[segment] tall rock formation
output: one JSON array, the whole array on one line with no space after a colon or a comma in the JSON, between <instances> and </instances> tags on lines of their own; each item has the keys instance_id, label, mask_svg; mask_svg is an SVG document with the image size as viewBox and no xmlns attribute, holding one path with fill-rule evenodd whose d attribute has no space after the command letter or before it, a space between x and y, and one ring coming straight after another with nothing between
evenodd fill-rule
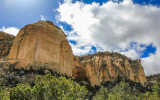
<instances>
[{"instance_id":1,"label":"tall rock formation","mask_svg":"<svg viewBox=\"0 0 160 100\"><path fill-rule=\"evenodd\" d=\"M10 50L13 43L13 41L15 37L6 33L2 32L0 32L0 58L5 57L8 55Z\"/></svg>"},{"instance_id":2,"label":"tall rock formation","mask_svg":"<svg viewBox=\"0 0 160 100\"><path fill-rule=\"evenodd\" d=\"M135 82L140 82L143 84L147 82L142 65L140 60L132 60L118 53L101 52L91 55L84 56L80 57L73 57L73 53L68 41L67 42L66 36L61 29L56 26L51 22L47 21L40 21L33 24L27 25L21 29L15 39L13 37L5 34L0 33L0 56L5 56L10 52L5 62L0 60L0 73L4 73L4 76L9 76L8 80L9 79L13 78L19 82L29 81L31 84L37 75L43 75L41 71L46 74L48 73L55 72L69 76L78 79L90 82L91 86L98 85L104 82L109 81L114 81L120 78L125 79L131 80ZM13 48L10 50L11 44ZM14 39L14 43L12 44L13 39Z\"/></svg>"},{"instance_id":3,"label":"tall rock formation","mask_svg":"<svg viewBox=\"0 0 160 100\"><path fill-rule=\"evenodd\" d=\"M144 85L145 82L147 82L142 65L140 60L132 60L118 53L100 52L99 53L91 55L79 57L75 57L74 60L75 61L74 64L75 68L73 70L73 77L78 78L82 80L86 80L86 79L90 82L92 86L97 85L99 85L104 82L109 81L114 81L118 79L119 78L123 79L127 79L136 82L140 82Z\"/></svg>"},{"instance_id":4,"label":"tall rock formation","mask_svg":"<svg viewBox=\"0 0 160 100\"><path fill-rule=\"evenodd\" d=\"M73 59L73 55L72 50L70 46L68 40L67 42L66 36L62 31L61 29L56 26L51 22L47 21L40 21L38 22L33 24L27 25L19 31L19 32L15 39L12 47L10 52L8 56L9 62L9 63L14 64L16 69L23 68L28 69L32 67L33 69L37 70L41 68L43 68L57 72L61 74L66 74L64 75L72 76Z\"/></svg>"}]
</instances>

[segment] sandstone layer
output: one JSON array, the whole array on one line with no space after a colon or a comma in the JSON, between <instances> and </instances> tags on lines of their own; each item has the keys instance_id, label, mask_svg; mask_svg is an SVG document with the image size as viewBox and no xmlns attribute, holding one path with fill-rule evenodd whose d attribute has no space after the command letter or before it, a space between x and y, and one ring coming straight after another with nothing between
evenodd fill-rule
<instances>
[{"instance_id":1,"label":"sandstone layer","mask_svg":"<svg viewBox=\"0 0 160 100\"><path fill-rule=\"evenodd\" d=\"M99 53L91 55L79 57L75 57L74 60L75 61L74 64L75 68L73 70L73 77L78 78L84 80L88 79L92 86L96 85L100 85L104 82L109 81L114 81L120 78L123 80L123 79L127 79L135 82L139 82L143 84L147 82L145 75L144 70L141 64L141 61L139 60L132 60L118 53L100 52ZM86 78L83 77L86 76ZM78 70L79 69L81 70Z\"/></svg>"},{"instance_id":2,"label":"sandstone layer","mask_svg":"<svg viewBox=\"0 0 160 100\"><path fill-rule=\"evenodd\" d=\"M10 50L13 43L13 41L15 37L6 33L2 32L0 32L0 58L5 57L8 55Z\"/></svg>"},{"instance_id":3,"label":"sandstone layer","mask_svg":"<svg viewBox=\"0 0 160 100\"><path fill-rule=\"evenodd\" d=\"M16 69L25 68L23 69L28 69L32 68L36 70L43 68L62 74L69 75L67 76L72 76L73 59L73 55L72 50L67 40L65 35L62 31L61 29L56 26L51 22L47 21L40 21L38 22L33 24L27 25L19 31L19 32L15 39L12 47L10 52L8 56L8 59L9 63L13 65L14 64Z\"/></svg>"}]
</instances>

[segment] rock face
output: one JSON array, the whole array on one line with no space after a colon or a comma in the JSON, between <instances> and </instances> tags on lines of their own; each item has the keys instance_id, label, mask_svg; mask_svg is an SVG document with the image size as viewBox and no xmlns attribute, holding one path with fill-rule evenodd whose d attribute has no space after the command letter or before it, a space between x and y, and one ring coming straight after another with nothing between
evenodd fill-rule
<instances>
[{"instance_id":1,"label":"rock face","mask_svg":"<svg viewBox=\"0 0 160 100\"><path fill-rule=\"evenodd\" d=\"M8 55L10 50L13 43L13 41L15 37L6 33L2 32L0 32L0 58L5 57Z\"/></svg>"},{"instance_id":2,"label":"rock face","mask_svg":"<svg viewBox=\"0 0 160 100\"><path fill-rule=\"evenodd\" d=\"M12 47L10 52L8 56L8 60L10 64L14 64L16 69L25 68L23 69L28 69L32 68L36 70L43 68L57 72L61 74L66 74L64 75L72 76L73 58L73 54L70 46L68 40L67 42L66 37L62 30L56 26L51 22L47 21L40 21L38 22L33 24L27 25L19 31L19 32L15 39Z\"/></svg>"},{"instance_id":3,"label":"rock face","mask_svg":"<svg viewBox=\"0 0 160 100\"><path fill-rule=\"evenodd\" d=\"M132 60L118 53L101 52L91 55L83 56L81 57L73 56L72 50L67 40L65 35L59 27L55 26L52 22L46 21L40 21L33 24L27 25L21 29L15 39L14 37L4 33L0 33L0 56L4 57L8 55L5 60L0 60L0 73L8 77L9 83L14 82L15 83L28 81L32 83L37 75L44 75L49 73L57 75L57 73L62 75L66 75L77 79L89 82L92 86L99 85L107 81L114 81L118 79L126 79L131 80L135 82L140 82L144 85L145 82L147 82L142 65L140 60ZM14 39L14 42L12 46L13 40Z\"/></svg>"},{"instance_id":4,"label":"rock face","mask_svg":"<svg viewBox=\"0 0 160 100\"><path fill-rule=\"evenodd\" d=\"M85 56L79 57L75 57L74 60L75 61L74 63L75 69L73 69L73 77L77 78L81 78L82 80L87 79L88 79L92 86L97 85L99 85L104 82L109 81L114 81L119 78L124 79L128 79L135 82L140 82L144 85L145 82L147 82L142 65L140 60L132 60L118 53L100 52L99 53L92 55ZM81 70L76 70L79 69Z\"/></svg>"}]
</instances>

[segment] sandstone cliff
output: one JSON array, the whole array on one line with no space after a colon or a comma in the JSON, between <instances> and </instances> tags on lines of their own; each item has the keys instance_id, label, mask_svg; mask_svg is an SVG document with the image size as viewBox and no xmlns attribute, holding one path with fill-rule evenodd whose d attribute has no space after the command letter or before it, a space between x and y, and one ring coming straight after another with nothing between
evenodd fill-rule
<instances>
[{"instance_id":1,"label":"sandstone cliff","mask_svg":"<svg viewBox=\"0 0 160 100\"><path fill-rule=\"evenodd\" d=\"M140 60L132 60L118 53L101 52L91 55L83 56L81 57L73 56L72 50L67 40L65 35L59 27L55 26L52 22L46 21L40 21L33 24L27 25L21 29L15 39L13 36L6 35L0 35L0 41L3 41L3 44L0 44L0 55L4 56L8 55L6 61L0 61L0 73L4 75L4 76L8 76L9 79L13 78L19 82L25 82L26 80L31 82L35 79L36 75L42 75L54 72L72 77L77 79L82 80L89 82L92 86L99 85L104 82L109 81L114 81L120 78L123 79L127 79L136 82L140 82L143 84L147 82L142 65ZM14 43L12 44L13 39L14 39Z\"/></svg>"},{"instance_id":2,"label":"sandstone cliff","mask_svg":"<svg viewBox=\"0 0 160 100\"><path fill-rule=\"evenodd\" d=\"M79 57L75 57L74 60L74 64L75 68L73 70L73 77L78 78L84 80L88 79L92 86L97 85L99 85L104 82L109 81L114 81L119 78L123 79L127 79L136 82L140 82L144 85L145 82L147 82L142 65L140 60L132 60L118 53L100 52L99 53L91 55Z\"/></svg>"},{"instance_id":3,"label":"sandstone cliff","mask_svg":"<svg viewBox=\"0 0 160 100\"><path fill-rule=\"evenodd\" d=\"M8 56L8 60L10 64L14 64L16 69L17 68L19 69L21 68L30 69L31 67L36 70L41 69L39 68L44 68L48 70L53 70L51 71L57 72L61 74L65 74L69 76L72 76L73 58L73 56L71 48L68 41L67 40L65 35L62 31L61 29L56 26L51 22L47 21L40 21L38 22L33 24L27 25L19 31L19 32L15 39L12 47L10 52Z\"/></svg>"},{"instance_id":4,"label":"sandstone cliff","mask_svg":"<svg viewBox=\"0 0 160 100\"><path fill-rule=\"evenodd\" d=\"M5 57L8 55L10 50L13 43L13 41L15 37L6 33L2 32L0 32L0 58Z\"/></svg>"}]
</instances>

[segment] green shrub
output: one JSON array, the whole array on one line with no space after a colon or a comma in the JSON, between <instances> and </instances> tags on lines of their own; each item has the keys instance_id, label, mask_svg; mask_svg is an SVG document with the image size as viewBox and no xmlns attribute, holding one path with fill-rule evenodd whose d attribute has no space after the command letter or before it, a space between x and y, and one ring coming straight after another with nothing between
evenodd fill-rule
<instances>
[{"instance_id":1,"label":"green shrub","mask_svg":"<svg viewBox=\"0 0 160 100\"><path fill-rule=\"evenodd\" d=\"M85 86L80 86L79 84L74 82L70 79L66 79L65 77L61 77L57 78L53 76L49 75L45 75L47 76L39 76L36 78L35 85L32 89L29 84L20 84L16 87L10 89L9 92L9 96L10 100L84 100L85 96L87 95L88 91Z\"/></svg>"},{"instance_id":2,"label":"green shrub","mask_svg":"<svg viewBox=\"0 0 160 100\"><path fill-rule=\"evenodd\" d=\"M93 98L93 100L107 100L108 96L108 92L107 88L106 88L102 86Z\"/></svg>"}]
</instances>

